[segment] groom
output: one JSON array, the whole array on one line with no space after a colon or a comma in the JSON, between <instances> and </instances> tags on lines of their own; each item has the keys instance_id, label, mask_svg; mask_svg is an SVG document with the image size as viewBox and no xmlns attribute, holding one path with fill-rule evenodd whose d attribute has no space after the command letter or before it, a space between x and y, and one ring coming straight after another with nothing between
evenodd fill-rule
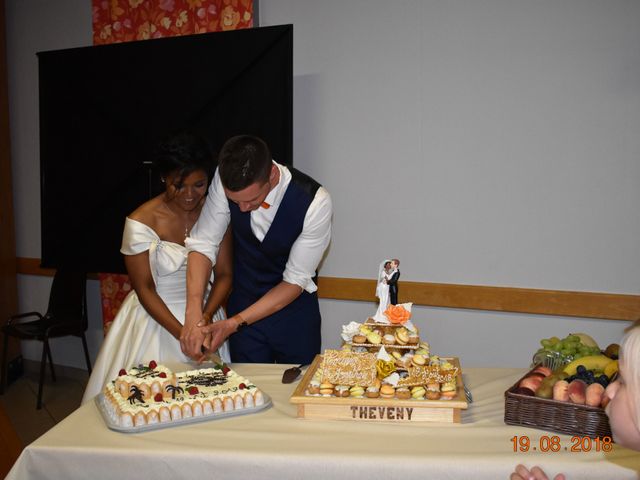
<instances>
[{"instance_id":1,"label":"groom","mask_svg":"<svg viewBox=\"0 0 640 480\"><path fill-rule=\"evenodd\" d=\"M400 274L400 272L398 268L400 263L398 259L392 259L391 264L391 276L387 282L389 289L390 305L397 305L398 301L398 281Z\"/></svg>"},{"instance_id":2,"label":"groom","mask_svg":"<svg viewBox=\"0 0 640 480\"><path fill-rule=\"evenodd\" d=\"M193 357L199 354L205 335L212 334L210 350L215 351L228 336L232 362L308 364L320 350L320 313L317 295L316 270L330 239L332 208L331 199L327 191L311 177L273 161L267 144L255 136L241 135L227 140L220 153L219 164L198 222L185 242L189 250L187 276L187 303L185 323L180 338L183 352ZM227 306L228 319L201 327L204 288L221 240L230 224L234 242L233 288Z\"/></svg>"}]
</instances>

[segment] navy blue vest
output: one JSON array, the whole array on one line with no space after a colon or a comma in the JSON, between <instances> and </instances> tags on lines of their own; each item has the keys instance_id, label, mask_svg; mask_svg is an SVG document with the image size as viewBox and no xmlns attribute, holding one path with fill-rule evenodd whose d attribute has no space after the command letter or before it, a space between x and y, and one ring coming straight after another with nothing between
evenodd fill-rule
<instances>
[{"instance_id":1,"label":"navy blue vest","mask_svg":"<svg viewBox=\"0 0 640 480\"><path fill-rule=\"evenodd\" d=\"M251 212L242 212L234 202L229 201L229 209L231 213L231 226L233 230L234 252L233 286L228 306L228 316L238 313L256 301L281 281L292 246L302 231L305 216L320 184L307 175L291 167L291 179L272 224L261 243L251 231ZM308 297L313 297L317 311L317 295L304 291L300 297L275 315L297 310L309 301Z\"/></svg>"}]
</instances>

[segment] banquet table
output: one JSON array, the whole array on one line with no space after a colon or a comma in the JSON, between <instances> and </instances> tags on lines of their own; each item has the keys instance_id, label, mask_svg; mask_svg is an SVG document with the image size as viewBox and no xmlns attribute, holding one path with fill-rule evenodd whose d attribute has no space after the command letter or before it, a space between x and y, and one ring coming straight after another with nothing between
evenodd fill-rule
<instances>
[{"instance_id":1,"label":"banquet table","mask_svg":"<svg viewBox=\"0 0 640 480\"><path fill-rule=\"evenodd\" d=\"M287 365L267 364L236 364L231 367L252 381L271 397L273 406L261 412L138 433L123 433L108 429L95 403L86 403L31 444L27 446L8 475L7 479L156 479L197 478L236 479L241 478L314 479L365 478L369 480L397 478L488 479L507 479L517 463L542 466L550 477L562 471L570 479L638 479L640 470L640 454L615 444L610 452L596 451L595 443L590 451L572 452L570 436L504 423L504 393L527 370L507 368L463 368L464 381L472 392L474 401L462 412L461 423L418 423L368 422L353 420L316 420L297 418L297 407L288 401L297 384L281 384L282 374ZM527 437L532 447L554 435L559 435L561 448L559 452L515 451L513 437ZM190 369L191 365L181 365L176 371Z\"/></svg>"}]
</instances>

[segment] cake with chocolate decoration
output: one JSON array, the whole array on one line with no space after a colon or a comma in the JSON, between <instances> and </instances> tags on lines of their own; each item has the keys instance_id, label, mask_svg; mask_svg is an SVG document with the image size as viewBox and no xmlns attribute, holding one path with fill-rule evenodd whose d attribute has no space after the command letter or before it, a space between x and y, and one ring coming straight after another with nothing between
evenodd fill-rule
<instances>
[{"instance_id":1,"label":"cake with chocolate decoration","mask_svg":"<svg viewBox=\"0 0 640 480\"><path fill-rule=\"evenodd\" d=\"M265 398L262 392L248 380L224 365L175 373L166 367L152 361L146 366L142 365L126 370L121 370L118 377L106 385L103 391L103 404L105 412L114 425L124 428L173 422L187 418L213 416L235 411L257 407L264 405Z\"/></svg>"}]
</instances>

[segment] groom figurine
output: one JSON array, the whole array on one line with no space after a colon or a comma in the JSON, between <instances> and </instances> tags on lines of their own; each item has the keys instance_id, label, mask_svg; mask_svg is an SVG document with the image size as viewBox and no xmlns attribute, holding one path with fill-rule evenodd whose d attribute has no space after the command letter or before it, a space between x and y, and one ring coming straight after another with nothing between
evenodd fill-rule
<instances>
[{"instance_id":1,"label":"groom figurine","mask_svg":"<svg viewBox=\"0 0 640 480\"><path fill-rule=\"evenodd\" d=\"M398 259L392 259L391 264L392 269L390 278L387 282L389 289L390 305L397 305L398 301L398 281L400 274L400 272L398 268L400 263Z\"/></svg>"}]
</instances>

